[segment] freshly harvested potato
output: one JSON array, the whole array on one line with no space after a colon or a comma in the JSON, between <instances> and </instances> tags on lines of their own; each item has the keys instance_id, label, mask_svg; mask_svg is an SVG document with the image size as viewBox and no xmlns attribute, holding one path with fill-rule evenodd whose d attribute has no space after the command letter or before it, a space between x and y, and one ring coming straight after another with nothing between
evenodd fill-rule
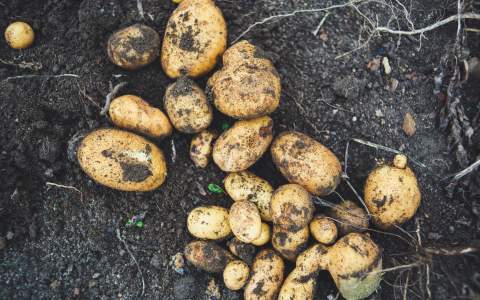
<instances>
[{"instance_id":1,"label":"freshly harvested potato","mask_svg":"<svg viewBox=\"0 0 480 300\"><path fill-rule=\"evenodd\" d=\"M316 215L310 223L309 227L312 235L318 242L322 244L327 245L333 244L336 240L338 235L338 231L334 221L330 219L323 215Z\"/></svg>"},{"instance_id":2,"label":"freshly harvested potato","mask_svg":"<svg viewBox=\"0 0 480 300\"><path fill-rule=\"evenodd\" d=\"M202 207L197 207L189 213L187 220L187 227L190 233L197 238L215 240L222 239L230 235L232 231L231 231L228 218L229 214L227 209L219 206L206 206Z\"/></svg>"},{"instance_id":3,"label":"freshly harvested potato","mask_svg":"<svg viewBox=\"0 0 480 300\"><path fill-rule=\"evenodd\" d=\"M269 242L271 237L271 233L270 226L267 224L262 222L262 228L260 237L259 237L251 242L253 245L258 246L262 246Z\"/></svg>"},{"instance_id":4,"label":"freshly harvested potato","mask_svg":"<svg viewBox=\"0 0 480 300\"><path fill-rule=\"evenodd\" d=\"M210 273L218 273L223 272L227 264L231 261L236 259L230 253L213 242L209 241L195 241L188 244L185 249L184 253L187 260L196 267Z\"/></svg>"},{"instance_id":5,"label":"freshly harvested potato","mask_svg":"<svg viewBox=\"0 0 480 300\"><path fill-rule=\"evenodd\" d=\"M128 129L134 131L156 138L162 138L171 135L172 131L172 127L167 117L160 109L150 106L146 101L139 97L134 95L123 95L112 100L109 109L109 114L112 121L116 126Z\"/></svg>"},{"instance_id":6,"label":"freshly harvested potato","mask_svg":"<svg viewBox=\"0 0 480 300\"><path fill-rule=\"evenodd\" d=\"M367 214L365 210L357 205L356 203L350 200L345 200L336 205L327 211L327 215L331 217L336 222L340 235L344 235L353 232L363 232L367 230L369 226L369 219Z\"/></svg>"},{"instance_id":7,"label":"freshly harvested potato","mask_svg":"<svg viewBox=\"0 0 480 300\"><path fill-rule=\"evenodd\" d=\"M242 242L249 243L256 239L260 237L262 230L261 222L261 218L258 210L256 206L252 203L248 201L237 201L231 206L229 214L229 219L230 227L234 235Z\"/></svg>"},{"instance_id":8,"label":"freshly harvested potato","mask_svg":"<svg viewBox=\"0 0 480 300\"><path fill-rule=\"evenodd\" d=\"M225 190L234 201L238 201L247 200L253 203L255 203L260 212L262 220L270 222L272 219L270 211L270 201L272 196L273 190L272 186L265 180L248 171L230 173L224 180Z\"/></svg>"},{"instance_id":9,"label":"freshly harvested potato","mask_svg":"<svg viewBox=\"0 0 480 300\"><path fill-rule=\"evenodd\" d=\"M329 149L310 137L302 133L294 131L288 131L280 134L272 143L271 152L273 160L278 169L289 182L299 184L306 188L310 193L320 196L324 196L332 193L340 182L342 169L339 160Z\"/></svg>"},{"instance_id":10,"label":"freshly harvested potato","mask_svg":"<svg viewBox=\"0 0 480 300\"><path fill-rule=\"evenodd\" d=\"M216 141L213 151L213 160L224 172L239 172L247 169L257 161L265 152L268 148L272 140L273 132L273 121L269 116L259 118L245 121L238 121L230 128L222 133Z\"/></svg>"},{"instance_id":11,"label":"freshly harvested potato","mask_svg":"<svg viewBox=\"0 0 480 300\"><path fill-rule=\"evenodd\" d=\"M273 226L272 241L272 247L276 250L287 260L294 261L301 252L307 247L309 236L309 230L308 226L298 230L299 231L294 231L288 230L276 225Z\"/></svg>"},{"instance_id":12,"label":"freshly harvested potato","mask_svg":"<svg viewBox=\"0 0 480 300\"><path fill-rule=\"evenodd\" d=\"M186 133L197 133L207 128L210 124L213 118L213 112L202 89L192 80L187 77L182 77L167 87L164 99L164 103L165 109L174 127L181 132Z\"/></svg>"},{"instance_id":13,"label":"freshly harvested potato","mask_svg":"<svg viewBox=\"0 0 480 300\"><path fill-rule=\"evenodd\" d=\"M270 249L266 249L258 253L252 267L252 273L249 281L245 288L244 295L244 300L274 300L277 296L284 278L284 263L281 257L272 250Z\"/></svg>"},{"instance_id":14,"label":"freshly harvested potato","mask_svg":"<svg viewBox=\"0 0 480 300\"><path fill-rule=\"evenodd\" d=\"M420 204L421 199L421 195L418 183L415 175L411 169L406 164L406 157L403 155L397 155L393 165L382 165L373 170L368 177L364 188L365 202L372 216L373 223L378 227L385 230L404 223L412 218L415 214Z\"/></svg>"},{"instance_id":15,"label":"freshly harvested potato","mask_svg":"<svg viewBox=\"0 0 480 300\"><path fill-rule=\"evenodd\" d=\"M10 24L6 29L4 35L7 42L10 47L14 49L24 49L29 47L33 44L35 37L34 31L30 25L24 22L18 21Z\"/></svg>"},{"instance_id":16,"label":"freshly harvested potato","mask_svg":"<svg viewBox=\"0 0 480 300\"><path fill-rule=\"evenodd\" d=\"M167 25L162 46L161 61L163 69L168 76L172 78L177 78L181 76L187 75L191 77L199 77L207 73L213 69L217 62L218 58L222 55L226 48L227 42L227 27L221 11L215 4L214 0L183 0L169 18Z\"/></svg>"},{"instance_id":17,"label":"freshly harvested potato","mask_svg":"<svg viewBox=\"0 0 480 300\"><path fill-rule=\"evenodd\" d=\"M243 288L247 282L249 277L250 270L248 265L244 262L240 260L236 260L228 263L223 272L223 277L225 285L228 289L233 290L239 290Z\"/></svg>"},{"instance_id":18,"label":"freshly harvested potato","mask_svg":"<svg viewBox=\"0 0 480 300\"><path fill-rule=\"evenodd\" d=\"M238 238L234 237L234 238L230 240L227 244L227 246L231 253L236 256L249 265L252 265L256 250L254 246L254 245L242 242Z\"/></svg>"},{"instance_id":19,"label":"freshly harvested potato","mask_svg":"<svg viewBox=\"0 0 480 300\"><path fill-rule=\"evenodd\" d=\"M202 168L206 168L209 162L212 151L213 145L212 146L213 140L218 136L215 132L211 130L204 130L194 136L192 139L190 147L190 158L194 163L196 167Z\"/></svg>"},{"instance_id":20,"label":"freshly harvested potato","mask_svg":"<svg viewBox=\"0 0 480 300\"><path fill-rule=\"evenodd\" d=\"M156 145L137 135L126 131L108 128L96 130L86 135L80 143L77 152L77 158L81 167L85 173L97 182L111 188L126 191L150 191L155 189L162 185L167 175L167 169L165 159L163 153Z\"/></svg>"},{"instance_id":21,"label":"freshly harvested potato","mask_svg":"<svg viewBox=\"0 0 480 300\"><path fill-rule=\"evenodd\" d=\"M128 70L133 70L138 69L147 65L154 61L159 56L160 48L160 38L157 32L152 28L142 24L135 24L133 25L119 30L112 34L109 39L107 45L107 52L110 59L115 65Z\"/></svg>"},{"instance_id":22,"label":"freshly harvested potato","mask_svg":"<svg viewBox=\"0 0 480 300\"><path fill-rule=\"evenodd\" d=\"M207 84L208 88L213 98L214 104L219 111L231 117L239 119L251 119L267 115L271 113L278 107L281 94L281 87L280 78L275 68L269 59L264 56L262 51L247 41L242 41L230 47L225 53L223 57L223 68L215 73L209 80Z\"/></svg>"},{"instance_id":23,"label":"freshly harvested potato","mask_svg":"<svg viewBox=\"0 0 480 300\"><path fill-rule=\"evenodd\" d=\"M271 211L273 223L285 229L296 231L302 228L307 227L313 216L314 210L314 206L310 194L301 186L297 184L285 184L276 189L272 196L270 206L271 204Z\"/></svg>"}]
</instances>

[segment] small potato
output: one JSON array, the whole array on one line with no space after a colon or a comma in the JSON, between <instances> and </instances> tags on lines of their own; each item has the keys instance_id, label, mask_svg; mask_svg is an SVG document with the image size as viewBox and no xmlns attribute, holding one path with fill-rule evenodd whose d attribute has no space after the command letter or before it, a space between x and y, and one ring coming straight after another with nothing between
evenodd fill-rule
<instances>
[{"instance_id":1,"label":"small potato","mask_svg":"<svg viewBox=\"0 0 480 300\"><path fill-rule=\"evenodd\" d=\"M272 241L272 247L276 250L287 260L294 261L301 252L306 248L308 244L309 234L309 230L308 226L305 227L297 231L292 231L284 229L281 227L275 225L273 226Z\"/></svg>"},{"instance_id":2,"label":"small potato","mask_svg":"<svg viewBox=\"0 0 480 300\"><path fill-rule=\"evenodd\" d=\"M181 76L187 75L191 77L199 77L207 73L213 69L217 62L218 58L222 55L226 48L227 42L227 27L221 11L215 4L214 0L183 0L169 18L165 32L162 48L161 62L163 69L168 76L172 78L177 78Z\"/></svg>"},{"instance_id":3,"label":"small potato","mask_svg":"<svg viewBox=\"0 0 480 300\"><path fill-rule=\"evenodd\" d=\"M287 277L283 283L279 293L278 300L313 300L314 293L316 286L317 278L317 273L315 272L311 274L305 274L298 269L294 268Z\"/></svg>"},{"instance_id":4,"label":"small potato","mask_svg":"<svg viewBox=\"0 0 480 300\"><path fill-rule=\"evenodd\" d=\"M289 182L299 184L306 188L310 193L320 196L324 196L332 193L340 182L342 169L339 160L329 149L310 137L302 133L293 131L288 131L280 134L274 141L271 148L271 152L273 160L278 169Z\"/></svg>"},{"instance_id":5,"label":"small potato","mask_svg":"<svg viewBox=\"0 0 480 300\"><path fill-rule=\"evenodd\" d=\"M228 216L228 210L219 206L206 206L202 207L197 207L189 213L187 221L187 227L190 233L197 238L215 240L222 239L230 235L231 233Z\"/></svg>"},{"instance_id":6,"label":"small potato","mask_svg":"<svg viewBox=\"0 0 480 300\"><path fill-rule=\"evenodd\" d=\"M159 56L160 48L160 38L157 32L152 28L142 24L136 24L119 30L112 34L109 39L107 45L107 52L110 59L114 64L124 69L133 70L141 68L151 63Z\"/></svg>"},{"instance_id":7,"label":"small potato","mask_svg":"<svg viewBox=\"0 0 480 300\"><path fill-rule=\"evenodd\" d=\"M259 209L262 220L270 222L272 221L270 210L270 203L273 191L272 186L265 180L248 171L230 173L224 180L225 190L234 201L248 200L249 201L256 204L257 208Z\"/></svg>"},{"instance_id":8,"label":"small potato","mask_svg":"<svg viewBox=\"0 0 480 300\"><path fill-rule=\"evenodd\" d=\"M202 89L192 80L187 77L181 77L167 88L164 99L164 103L165 109L174 127L181 132L186 133L197 133L207 128L210 124L213 118L213 112Z\"/></svg>"},{"instance_id":9,"label":"small potato","mask_svg":"<svg viewBox=\"0 0 480 300\"><path fill-rule=\"evenodd\" d=\"M314 210L314 206L310 194L301 186L297 184L285 184L287 185L280 186L273 194L271 201L271 212L274 224L286 229L293 231L296 231L302 228L307 227L313 216Z\"/></svg>"},{"instance_id":10,"label":"small potato","mask_svg":"<svg viewBox=\"0 0 480 300\"><path fill-rule=\"evenodd\" d=\"M354 202L350 200L345 200L336 205L327 212L327 215L334 219L341 235L345 235L351 232L363 232L367 230L369 226L369 219L367 214L365 210L360 207Z\"/></svg>"},{"instance_id":11,"label":"small potato","mask_svg":"<svg viewBox=\"0 0 480 300\"><path fill-rule=\"evenodd\" d=\"M227 244L227 246L229 250L232 254L236 256L249 265L252 265L256 250L255 246L251 244L245 243L239 240L238 238L234 237L234 238L230 240Z\"/></svg>"},{"instance_id":12,"label":"small potato","mask_svg":"<svg viewBox=\"0 0 480 300\"><path fill-rule=\"evenodd\" d=\"M97 182L111 188L126 191L150 191L155 189L162 185L167 175L167 169L165 159L163 153L156 145L137 135L126 131L108 128L96 130L86 135L80 143L77 152L77 157L80 165L84 172Z\"/></svg>"},{"instance_id":13,"label":"small potato","mask_svg":"<svg viewBox=\"0 0 480 300\"><path fill-rule=\"evenodd\" d=\"M163 138L172 134L172 127L166 115L159 109L151 106L144 100L138 96L130 95L124 95L114 99L111 103L109 109L109 114L112 121L116 126L124 128L144 134L154 138Z\"/></svg>"},{"instance_id":14,"label":"small potato","mask_svg":"<svg viewBox=\"0 0 480 300\"><path fill-rule=\"evenodd\" d=\"M253 245L258 246L262 246L266 244L270 241L271 236L271 232L270 227L268 224L262 222L262 228L260 237L259 237L251 242Z\"/></svg>"},{"instance_id":15,"label":"small potato","mask_svg":"<svg viewBox=\"0 0 480 300\"><path fill-rule=\"evenodd\" d=\"M256 206L252 203L248 201L237 201L231 206L229 216L229 220L230 226L234 235L242 242L249 243L256 239L260 237L262 229L261 226L261 218L258 210Z\"/></svg>"},{"instance_id":16,"label":"small potato","mask_svg":"<svg viewBox=\"0 0 480 300\"><path fill-rule=\"evenodd\" d=\"M213 145L213 140L218 136L215 132L211 130L204 130L193 137L191 142L190 149L190 158L194 163L196 167L202 168L206 168L209 162L212 151Z\"/></svg>"},{"instance_id":17,"label":"small potato","mask_svg":"<svg viewBox=\"0 0 480 300\"><path fill-rule=\"evenodd\" d=\"M273 121L269 116L263 117L246 121L238 121L229 129L223 132L217 140L214 146L213 153L213 160L224 172L239 172L247 169L257 161L265 152L268 148L272 140L273 132Z\"/></svg>"},{"instance_id":18,"label":"small potato","mask_svg":"<svg viewBox=\"0 0 480 300\"><path fill-rule=\"evenodd\" d=\"M201 241L195 241L188 244L187 245L184 252L186 259L196 267L207 272L214 273L219 273L223 271L228 263L234 259L233 255L213 242Z\"/></svg>"},{"instance_id":19,"label":"small potato","mask_svg":"<svg viewBox=\"0 0 480 300\"><path fill-rule=\"evenodd\" d=\"M225 285L228 289L236 291L242 289L248 281L250 270L247 264L240 260L236 260L228 263L223 272L223 277Z\"/></svg>"},{"instance_id":20,"label":"small potato","mask_svg":"<svg viewBox=\"0 0 480 300\"><path fill-rule=\"evenodd\" d=\"M284 278L284 263L281 257L272 250L270 249L264 249L255 258L252 268L252 273L249 282L245 288L244 295L244 300L274 300L277 296Z\"/></svg>"},{"instance_id":21,"label":"small potato","mask_svg":"<svg viewBox=\"0 0 480 300\"><path fill-rule=\"evenodd\" d=\"M327 245L333 244L336 240L338 235L338 231L334 221L330 219L323 215L316 215L310 223L309 227L312 235L318 242L322 244Z\"/></svg>"},{"instance_id":22,"label":"small potato","mask_svg":"<svg viewBox=\"0 0 480 300\"><path fill-rule=\"evenodd\" d=\"M24 49L29 47L33 44L35 37L34 31L30 25L24 22L19 21L11 23L6 29L4 36L9 46L14 49Z\"/></svg>"}]
</instances>

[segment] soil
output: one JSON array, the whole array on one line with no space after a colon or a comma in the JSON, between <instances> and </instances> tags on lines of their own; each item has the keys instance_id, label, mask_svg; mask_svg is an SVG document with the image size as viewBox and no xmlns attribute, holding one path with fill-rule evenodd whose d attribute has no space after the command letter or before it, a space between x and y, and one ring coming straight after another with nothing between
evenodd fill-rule
<instances>
[{"instance_id":1,"label":"soil","mask_svg":"<svg viewBox=\"0 0 480 300\"><path fill-rule=\"evenodd\" d=\"M0 0L0 29L15 20L24 20L34 27L36 38L33 47L20 51L10 49L4 40L0 44L0 99L0 299L242 299L241 293L228 291L223 285L221 276L204 273L187 264L183 266L173 258L192 240L185 227L187 213L200 204L213 204L229 207L231 201L226 195L211 193L206 187L211 183L220 184L225 175L212 163L205 169L195 168L188 155L191 136L175 132L171 138L158 142L168 159L168 179L162 187L151 193L128 193L108 189L93 182L67 154L71 137L96 128L113 126L99 113L109 89L109 83L129 82L121 93L134 93L160 108L166 87L172 82L155 62L137 71L122 70L109 62L105 43L112 32L138 22L151 26L162 36L169 16L175 7L171 1L142 0L146 20L141 20L136 1L62 0ZM275 64L282 80L281 106L272 115L275 133L293 129L309 134L329 147L342 159L349 139L358 138L404 151L427 167L410 163L421 184L422 202L416 218L423 246L437 249L469 244L480 238L480 198L471 196L469 189L462 186L449 199L442 178L461 169L447 146L447 133L438 128L438 112L442 104L434 94L434 72L447 48L454 42L457 27L454 23L429 33L422 40L388 35L374 38L363 48L340 58L335 57L355 48L364 21L352 8L337 10L329 16L316 36L311 34L323 17L322 13L300 14L256 27L244 37L262 48ZM387 273L380 289L371 299L401 299L404 287L408 286L407 299L427 298L440 299L480 299L480 257L474 254L455 256L429 256L395 236L372 231L371 236L384 248L384 267L413 263L423 264L421 268L401 269ZM227 20L231 41L254 22L281 12L328 5L330 1L306 0L237 1L217 0ZM354 187L360 191L368 173L378 161L393 159L391 153L350 142L347 172ZM456 1L412 1L412 20L418 28L455 13ZM285 183L267 153L252 169L275 186ZM463 102L468 116L473 117L478 110L480 83L465 83ZM332 299L338 292L327 273L320 273L315 299ZM388 57L393 73L386 75L381 65L375 72L366 67L373 59ZM464 50L480 56L479 34L469 33ZM416 121L416 133L409 138L402 130L403 119L407 111ZM144 213L143 228L125 225L131 217ZM357 199L343 181L337 191L345 198ZM402 227L416 239L416 222L412 219ZM215 126L220 130L223 123L233 121L216 113ZM379 21L388 20L388 11L378 10ZM405 232L396 230L391 233L410 239ZM334 194L325 199L334 202L340 199ZM398 88L390 90L394 79L398 80ZM205 87L206 78L196 81ZM34 77L14 78L22 75L39 75ZM145 290L142 296L142 276L145 282ZM430 266L427 280L425 262ZM213 279L217 286L207 284Z\"/></svg>"}]
</instances>

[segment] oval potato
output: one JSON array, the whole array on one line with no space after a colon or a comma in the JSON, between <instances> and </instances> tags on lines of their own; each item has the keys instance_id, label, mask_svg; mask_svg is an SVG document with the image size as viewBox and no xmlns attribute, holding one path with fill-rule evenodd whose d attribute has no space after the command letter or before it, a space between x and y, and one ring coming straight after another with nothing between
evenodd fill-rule
<instances>
[{"instance_id":1,"label":"oval potato","mask_svg":"<svg viewBox=\"0 0 480 300\"><path fill-rule=\"evenodd\" d=\"M17 21L10 24L6 29L4 35L7 42L10 47L14 49L24 49L30 47L33 43L35 38L35 34L32 28L28 23Z\"/></svg>"},{"instance_id":2,"label":"oval potato","mask_svg":"<svg viewBox=\"0 0 480 300\"><path fill-rule=\"evenodd\" d=\"M210 273L218 273L222 272L227 264L234 259L233 255L213 242L209 241L195 241L188 244L187 245L184 252L186 259L196 267Z\"/></svg>"},{"instance_id":3,"label":"oval potato","mask_svg":"<svg viewBox=\"0 0 480 300\"><path fill-rule=\"evenodd\" d=\"M262 226L261 235L256 239L251 242L253 245L258 246L262 246L266 244L270 241L271 235L271 230L269 225L265 223L262 222Z\"/></svg>"},{"instance_id":4,"label":"oval potato","mask_svg":"<svg viewBox=\"0 0 480 300\"><path fill-rule=\"evenodd\" d=\"M231 290L239 290L243 288L247 282L249 277L250 270L247 264L240 260L236 260L228 263L224 270L223 275L224 282L226 287Z\"/></svg>"},{"instance_id":5,"label":"oval potato","mask_svg":"<svg viewBox=\"0 0 480 300\"><path fill-rule=\"evenodd\" d=\"M336 205L327 211L327 215L328 215L334 219L341 235L347 234L351 232L363 232L367 230L369 226L369 219L367 214L365 210L357 205L356 203L350 200L345 200Z\"/></svg>"},{"instance_id":6,"label":"oval potato","mask_svg":"<svg viewBox=\"0 0 480 300\"><path fill-rule=\"evenodd\" d=\"M284 278L284 263L281 257L272 250L270 249L266 249L259 252L255 258L252 268L252 273L249 281L245 288L244 295L244 300L259 300L276 299Z\"/></svg>"},{"instance_id":7,"label":"oval potato","mask_svg":"<svg viewBox=\"0 0 480 300\"><path fill-rule=\"evenodd\" d=\"M219 206L205 206L203 207L197 207L190 212L187 219L187 227L190 233L197 238L202 239L208 239L213 240L222 239L230 235L231 231L228 218L229 214L227 209Z\"/></svg>"},{"instance_id":8,"label":"oval potato","mask_svg":"<svg viewBox=\"0 0 480 300\"><path fill-rule=\"evenodd\" d=\"M333 244L336 240L338 235L338 230L336 225L334 221L330 219L323 215L316 215L312 220L309 225L310 231L312 235L318 242L322 244L327 245Z\"/></svg>"},{"instance_id":9,"label":"oval potato","mask_svg":"<svg viewBox=\"0 0 480 300\"><path fill-rule=\"evenodd\" d=\"M261 218L257 208L254 204L248 201L237 201L231 206L229 214L229 219L230 227L234 235L242 242L249 243L258 238L261 234L262 229L261 226Z\"/></svg>"},{"instance_id":10,"label":"oval potato","mask_svg":"<svg viewBox=\"0 0 480 300\"><path fill-rule=\"evenodd\" d=\"M212 151L213 145L213 141L218 135L214 131L208 130L204 130L193 137L191 142L190 149L190 158L194 163L196 167L202 168L206 168L209 162Z\"/></svg>"},{"instance_id":11,"label":"oval potato","mask_svg":"<svg viewBox=\"0 0 480 300\"><path fill-rule=\"evenodd\" d=\"M314 210L314 206L310 194L301 186L297 184L285 184L276 189L272 196L270 206L271 204L271 211L273 222L274 224L289 230L295 231L305 227L307 227L313 216Z\"/></svg>"},{"instance_id":12,"label":"oval potato","mask_svg":"<svg viewBox=\"0 0 480 300\"><path fill-rule=\"evenodd\" d=\"M272 235L272 247L276 250L287 260L294 261L301 252L305 250L308 244L309 234L309 230L308 226L305 227L297 231L291 231L283 228L279 226L274 225Z\"/></svg>"}]
</instances>

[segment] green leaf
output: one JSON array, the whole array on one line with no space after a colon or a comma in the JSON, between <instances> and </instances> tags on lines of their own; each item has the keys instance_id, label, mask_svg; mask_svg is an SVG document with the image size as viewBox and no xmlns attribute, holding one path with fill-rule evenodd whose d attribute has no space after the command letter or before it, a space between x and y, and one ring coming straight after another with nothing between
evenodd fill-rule
<instances>
[{"instance_id":1,"label":"green leaf","mask_svg":"<svg viewBox=\"0 0 480 300\"><path fill-rule=\"evenodd\" d=\"M135 227L142 228L144 227L144 223L141 221L137 221L135 225L137 226Z\"/></svg>"},{"instance_id":2,"label":"green leaf","mask_svg":"<svg viewBox=\"0 0 480 300\"><path fill-rule=\"evenodd\" d=\"M228 123L223 123L221 126L221 128L223 131L231 127L230 126Z\"/></svg>"},{"instance_id":3,"label":"green leaf","mask_svg":"<svg viewBox=\"0 0 480 300\"><path fill-rule=\"evenodd\" d=\"M208 189L210 192L219 194L224 193L224 191L220 186L216 184L211 183L208 185Z\"/></svg>"}]
</instances>

